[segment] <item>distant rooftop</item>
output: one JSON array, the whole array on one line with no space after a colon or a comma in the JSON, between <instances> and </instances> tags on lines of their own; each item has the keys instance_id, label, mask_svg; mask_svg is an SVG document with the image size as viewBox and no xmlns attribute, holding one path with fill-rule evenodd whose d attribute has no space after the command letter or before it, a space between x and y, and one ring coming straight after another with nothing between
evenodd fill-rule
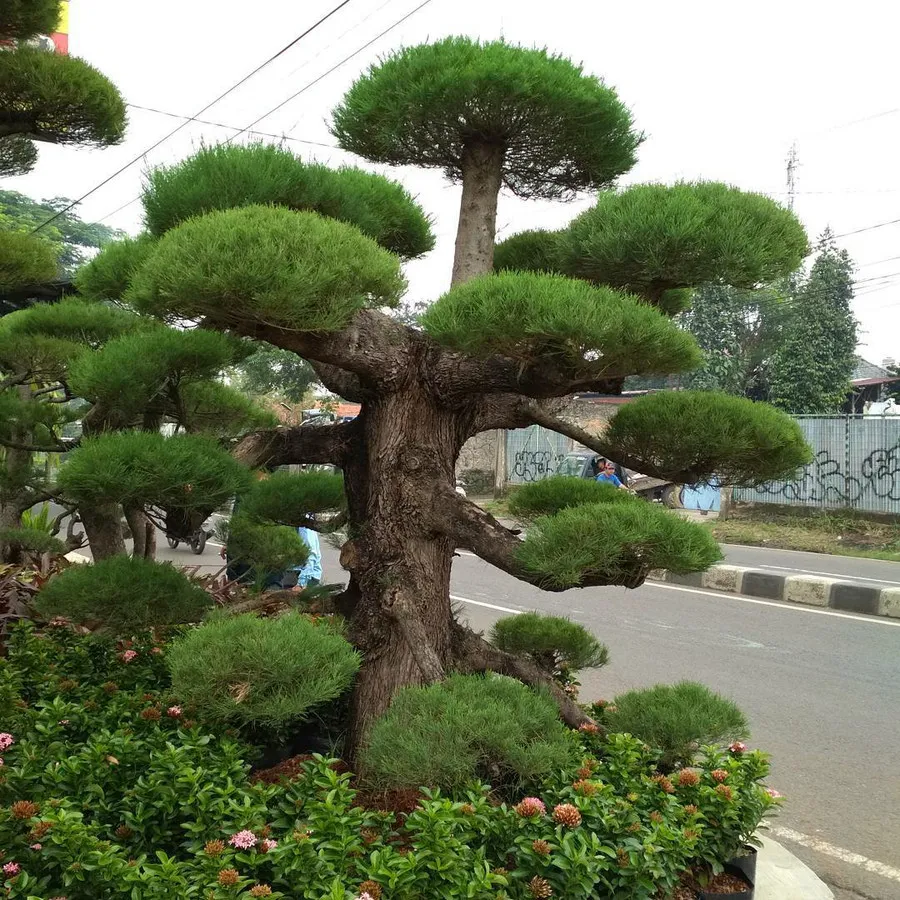
<instances>
[{"instance_id":1,"label":"distant rooftop","mask_svg":"<svg viewBox=\"0 0 900 900\"><path fill-rule=\"evenodd\" d=\"M855 360L855 368L851 379L851 383L856 386L862 386L900 380L900 376L897 376L888 369L882 366L872 363L856 355Z\"/></svg>"}]
</instances>

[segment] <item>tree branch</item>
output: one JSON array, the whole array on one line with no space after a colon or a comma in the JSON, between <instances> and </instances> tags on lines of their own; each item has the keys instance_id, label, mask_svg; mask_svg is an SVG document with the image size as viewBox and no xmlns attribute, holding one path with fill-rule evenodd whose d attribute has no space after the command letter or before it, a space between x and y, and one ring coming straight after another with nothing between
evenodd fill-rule
<instances>
[{"instance_id":1,"label":"tree branch","mask_svg":"<svg viewBox=\"0 0 900 900\"><path fill-rule=\"evenodd\" d=\"M310 424L288 427L281 427L254 432L241 439L232 452L236 459L252 468L268 467L273 468L281 465L300 464L339 464L347 447L358 431L354 422L325 425Z\"/></svg>"},{"instance_id":2,"label":"tree branch","mask_svg":"<svg viewBox=\"0 0 900 900\"><path fill-rule=\"evenodd\" d=\"M366 399L367 393L363 387L359 377L353 373L326 363L312 361L310 364L324 386L330 391L351 402L361 402Z\"/></svg>"},{"instance_id":3,"label":"tree branch","mask_svg":"<svg viewBox=\"0 0 900 900\"><path fill-rule=\"evenodd\" d=\"M0 436L0 446L10 449L32 452L63 453L67 452L78 447L80 443L80 439L62 439L54 446L27 444L29 443L19 442Z\"/></svg>"},{"instance_id":4,"label":"tree branch","mask_svg":"<svg viewBox=\"0 0 900 900\"><path fill-rule=\"evenodd\" d=\"M471 674L489 671L508 676L533 687L546 689L558 706L562 720L572 729L587 724L596 724L574 700L545 672L530 660L518 657L495 648L473 631L457 622L453 631L453 651L455 665L458 671Z\"/></svg>"}]
</instances>

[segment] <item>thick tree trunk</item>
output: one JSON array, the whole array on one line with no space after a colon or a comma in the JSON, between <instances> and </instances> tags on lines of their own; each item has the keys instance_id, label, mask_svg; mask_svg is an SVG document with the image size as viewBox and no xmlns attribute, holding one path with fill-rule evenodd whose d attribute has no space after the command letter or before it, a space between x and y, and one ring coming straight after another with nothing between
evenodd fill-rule
<instances>
[{"instance_id":1,"label":"thick tree trunk","mask_svg":"<svg viewBox=\"0 0 900 900\"><path fill-rule=\"evenodd\" d=\"M106 504L101 506L93 507L84 506L79 508L79 513L93 558L96 562L116 555L127 553L120 521L119 508L114 504Z\"/></svg>"},{"instance_id":2,"label":"thick tree trunk","mask_svg":"<svg viewBox=\"0 0 900 900\"><path fill-rule=\"evenodd\" d=\"M399 688L439 680L450 661L453 619L449 596L453 542L429 526L438 489L453 489L455 460L460 446L460 430L454 414L439 408L425 392L413 385L365 404L358 420L361 431L359 445L349 449L344 470L350 518L349 541L342 554L342 563L352 574L352 588L342 600L353 607L350 619L350 636L364 657L352 700L348 754L354 758L373 721L383 714Z\"/></svg>"},{"instance_id":3,"label":"thick tree trunk","mask_svg":"<svg viewBox=\"0 0 900 900\"><path fill-rule=\"evenodd\" d=\"M463 185L451 285L455 286L478 276L492 271L498 197L501 184L504 147L495 145L471 144L465 148L462 163Z\"/></svg>"},{"instance_id":4,"label":"thick tree trunk","mask_svg":"<svg viewBox=\"0 0 900 900\"><path fill-rule=\"evenodd\" d=\"M4 451L3 460L5 471L5 485L0 495L0 529L21 527L22 508L28 495L33 463L33 451L7 447ZM30 444L33 436L27 427L15 428L10 435L13 441L24 444ZM17 554L10 545L0 541L0 561L17 562ZM33 402L31 385L25 384L14 387L22 402Z\"/></svg>"}]
</instances>

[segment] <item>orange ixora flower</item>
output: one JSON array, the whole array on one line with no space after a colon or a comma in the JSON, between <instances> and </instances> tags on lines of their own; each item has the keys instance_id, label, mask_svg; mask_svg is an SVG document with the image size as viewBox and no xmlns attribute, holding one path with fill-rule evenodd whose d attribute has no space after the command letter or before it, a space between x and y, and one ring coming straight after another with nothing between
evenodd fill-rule
<instances>
[{"instance_id":1,"label":"orange ixora flower","mask_svg":"<svg viewBox=\"0 0 900 900\"><path fill-rule=\"evenodd\" d=\"M374 900L381 900L382 896L382 889L379 883L372 880L367 880L360 884L359 891L361 895L366 893Z\"/></svg>"},{"instance_id":2,"label":"orange ixora flower","mask_svg":"<svg viewBox=\"0 0 900 900\"><path fill-rule=\"evenodd\" d=\"M696 786L700 782L700 777L694 770L686 769L679 772L677 776L677 781L680 786Z\"/></svg>"},{"instance_id":3,"label":"orange ixora flower","mask_svg":"<svg viewBox=\"0 0 900 900\"><path fill-rule=\"evenodd\" d=\"M535 853L542 856L548 856L551 852L551 845L546 840L538 839L533 841L532 848Z\"/></svg>"},{"instance_id":4,"label":"orange ixora flower","mask_svg":"<svg viewBox=\"0 0 900 900\"><path fill-rule=\"evenodd\" d=\"M269 885L262 883L258 883L249 890L249 896L256 898L268 897L272 895L272 889Z\"/></svg>"},{"instance_id":5,"label":"orange ixora flower","mask_svg":"<svg viewBox=\"0 0 900 900\"><path fill-rule=\"evenodd\" d=\"M545 900L553 895L552 885L545 879L535 875L528 884L529 893L537 900Z\"/></svg>"},{"instance_id":6,"label":"orange ixora flower","mask_svg":"<svg viewBox=\"0 0 900 900\"><path fill-rule=\"evenodd\" d=\"M733 793L731 787L727 785L723 784L716 785L715 791L727 801L731 801L733 798Z\"/></svg>"},{"instance_id":7,"label":"orange ixora flower","mask_svg":"<svg viewBox=\"0 0 900 900\"><path fill-rule=\"evenodd\" d=\"M573 828L579 826L582 820L581 812L572 804L560 804L555 807L553 811L553 819L559 824Z\"/></svg>"},{"instance_id":8,"label":"orange ixora flower","mask_svg":"<svg viewBox=\"0 0 900 900\"><path fill-rule=\"evenodd\" d=\"M674 793L674 786L668 777L661 775L656 775L651 779L666 793Z\"/></svg>"},{"instance_id":9,"label":"orange ixora flower","mask_svg":"<svg viewBox=\"0 0 900 900\"><path fill-rule=\"evenodd\" d=\"M684 811L689 815L695 815L699 812L699 808L695 804L684 805Z\"/></svg>"},{"instance_id":10,"label":"orange ixora flower","mask_svg":"<svg viewBox=\"0 0 900 900\"><path fill-rule=\"evenodd\" d=\"M593 796L597 790L597 785L589 780L581 779L573 784L574 790L584 796Z\"/></svg>"},{"instance_id":11,"label":"orange ixora flower","mask_svg":"<svg viewBox=\"0 0 900 900\"><path fill-rule=\"evenodd\" d=\"M238 871L232 868L228 868L219 871L217 879L219 884L226 887L235 885L239 883L240 877Z\"/></svg>"},{"instance_id":12,"label":"orange ixora flower","mask_svg":"<svg viewBox=\"0 0 900 900\"><path fill-rule=\"evenodd\" d=\"M726 770L718 769L711 772L711 776L716 782L721 783L727 780L729 774Z\"/></svg>"},{"instance_id":13,"label":"orange ixora flower","mask_svg":"<svg viewBox=\"0 0 900 900\"><path fill-rule=\"evenodd\" d=\"M221 855L225 849L225 845L223 841L219 840L210 840L204 846L204 853L210 857L216 857Z\"/></svg>"},{"instance_id":14,"label":"orange ixora flower","mask_svg":"<svg viewBox=\"0 0 900 900\"><path fill-rule=\"evenodd\" d=\"M17 819L24 820L32 818L38 814L39 810L39 806L33 802L28 800L21 800L12 804L11 809L12 816Z\"/></svg>"},{"instance_id":15,"label":"orange ixora flower","mask_svg":"<svg viewBox=\"0 0 900 900\"><path fill-rule=\"evenodd\" d=\"M658 811L652 811L649 816L650 820L657 824L661 824L664 820L662 814Z\"/></svg>"}]
</instances>

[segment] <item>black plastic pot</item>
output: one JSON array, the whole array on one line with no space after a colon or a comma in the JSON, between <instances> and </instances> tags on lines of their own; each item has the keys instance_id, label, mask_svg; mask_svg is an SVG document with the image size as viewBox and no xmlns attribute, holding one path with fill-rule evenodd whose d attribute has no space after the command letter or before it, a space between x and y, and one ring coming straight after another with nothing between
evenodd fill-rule
<instances>
[{"instance_id":1,"label":"black plastic pot","mask_svg":"<svg viewBox=\"0 0 900 900\"><path fill-rule=\"evenodd\" d=\"M747 845L742 848L741 854L729 860L728 865L732 866L739 871L748 882L755 885L758 853L757 848Z\"/></svg>"},{"instance_id":2,"label":"black plastic pot","mask_svg":"<svg viewBox=\"0 0 900 900\"><path fill-rule=\"evenodd\" d=\"M726 863L724 867L724 872L742 879L748 882L749 886L746 890L737 893L723 894L701 890L698 895L698 900L754 900L755 887L754 886L754 880L748 877L746 873L740 868L730 863ZM754 854L753 867L755 873L755 856Z\"/></svg>"}]
</instances>

